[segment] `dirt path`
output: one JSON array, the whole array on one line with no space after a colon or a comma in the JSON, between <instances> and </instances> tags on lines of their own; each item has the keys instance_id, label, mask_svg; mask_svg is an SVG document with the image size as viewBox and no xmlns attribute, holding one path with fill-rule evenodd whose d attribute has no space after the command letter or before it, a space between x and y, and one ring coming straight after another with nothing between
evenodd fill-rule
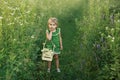
<instances>
[{"instance_id":1,"label":"dirt path","mask_svg":"<svg viewBox=\"0 0 120 80\"><path fill-rule=\"evenodd\" d=\"M75 49L74 42L72 41L74 41L78 31L76 27L77 27L75 20L76 19L80 20L83 18L81 18L83 15L83 5L77 5L75 8L70 10L67 16L59 16L59 20L61 24L60 26L62 30L63 43L64 49L60 56L60 64L61 70L62 72L58 74L56 74L56 71L54 69L51 73L49 76L51 79L60 80L77 80L74 78L79 77L76 74L76 73L78 66L80 66L80 64L78 64L77 59L78 61L78 56L73 53L77 53ZM52 64L55 65L55 61L54 60ZM53 69L56 67L54 66L53 66Z\"/></svg>"}]
</instances>

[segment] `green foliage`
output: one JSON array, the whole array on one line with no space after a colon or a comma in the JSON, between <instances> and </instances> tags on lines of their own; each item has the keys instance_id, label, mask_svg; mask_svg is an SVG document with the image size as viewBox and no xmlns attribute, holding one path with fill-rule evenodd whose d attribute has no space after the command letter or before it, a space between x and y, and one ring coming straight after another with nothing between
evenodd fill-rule
<instances>
[{"instance_id":1,"label":"green foliage","mask_svg":"<svg viewBox=\"0 0 120 80\"><path fill-rule=\"evenodd\" d=\"M43 64L46 62L42 62L41 59L41 55L40 51L42 47L42 43L44 42L45 38L45 30L47 26L47 21L49 17L54 16L59 18L61 16L60 20L61 19L64 19L61 17L67 16L71 9L78 5L79 1L77 0L72 1L70 2L67 0L62 1L54 0L47 1L47 0L42 1L38 0L35 1L31 0L1 0L0 3L3 5L0 5L0 62L0 79L7 80L15 80L34 79L44 79L42 80L49 78L49 76L46 76L45 70L43 69L46 69L46 65ZM60 26L62 25L60 24L59 24Z\"/></svg>"},{"instance_id":2,"label":"green foliage","mask_svg":"<svg viewBox=\"0 0 120 80\"><path fill-rule=\"evenodd\" d=\"M120 80L120 53L119 55L120 48L120 39L119 35L120 35L120 0L60 0L62 1L56 0L1 0L0 4L0 80ZM55 69L55 61L51 64L53 64L51 73L46 73L47 66L45 62L41 60L41 54L40 50L42 49L42 44L45 39L45 31L47 27L47 22L48 18L53 16L57 17L59 21L59 26L62 30L63 43L64 49L60 57L60 65L62 72L60 73L56 73Z\"/></svg>"},{"instance_id":3,"label":"green foliage","mask_svg":"<svg viewBox=\"0 0 120 80\"><path fill-rule=\"evenodd\" d=\"M120 76L119 70L120 72L119 64L120 66L119 60L120 62L119 53L120 52L118 52L120 48L118 44L120 43L118 41L120 40L118 34L119 36L119 26L120 28L119 18L120 14L118 9L119 9L119 4L117 0L115 1L111 0L112 1L106 0L107 1L99 0L90 0L88 4L88 8L85 12L86 14L81 21L77 20L76 21L76 25L77 23L80 34L79 32L78 35L81 36L76 38L79 40L76 45L78 44L82 45L82 49L81 49L80 53L84 53L87 55L82 54L83 57L84 55L84 59L88 61L86 62L90 64L89 65L83 68L85 68L86 75L89 74L91 78L96 74L96 76L91 80L118 80L120 79L119 74ZM92 70L93 74L90 72L88 72ZM116 5L116 1L117 2L118 5ZM110 6L112 5L113 7ZM97 75L96 73L97 71Z\"/></svg>"}]
</instances>

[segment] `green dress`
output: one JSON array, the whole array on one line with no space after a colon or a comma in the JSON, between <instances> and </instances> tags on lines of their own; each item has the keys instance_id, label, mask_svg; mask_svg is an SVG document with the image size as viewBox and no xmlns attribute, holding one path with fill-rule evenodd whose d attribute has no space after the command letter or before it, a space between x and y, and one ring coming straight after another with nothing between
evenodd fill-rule
<instances>
[{"instance_id":1,"label":"green dress","mask_svg":"<svg viewBox=\"0 0 120 80\"><path fill-rule=\"evenodd\" d=\"M54 50L55 54L60 54L60 35L59 37L60 32L60 28L57 28L55 32L52 33L52 38L49 42L49 39L46 43L46 47L52 50L53 48L54 47ZM49 32L51 31L47 30L45 31ZM55 48L54 46L55 45Z\"/></svg>"}]
</instances>

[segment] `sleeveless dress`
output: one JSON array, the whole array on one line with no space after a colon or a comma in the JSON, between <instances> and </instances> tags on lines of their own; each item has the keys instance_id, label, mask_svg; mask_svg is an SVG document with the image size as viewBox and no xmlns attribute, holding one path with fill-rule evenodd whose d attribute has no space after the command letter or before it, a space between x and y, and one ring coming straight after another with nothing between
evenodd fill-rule
<instances>
[{"instance_id":1,"label":"sleeveless dress","mask_svg":"<svg viewBox=\"0 0 120 80\"><path fill-rule=\"evenodd\" d=\"M46 47L52 50L55 44L54 53L55 54L60 54L60 37L59 36L60 32L60 28L57 28L55 32L52 33L52 39L51 40L47 40L46 45ZM47 30L45 31L49 33L51 31Z\"/></svg>"}]
</instances>

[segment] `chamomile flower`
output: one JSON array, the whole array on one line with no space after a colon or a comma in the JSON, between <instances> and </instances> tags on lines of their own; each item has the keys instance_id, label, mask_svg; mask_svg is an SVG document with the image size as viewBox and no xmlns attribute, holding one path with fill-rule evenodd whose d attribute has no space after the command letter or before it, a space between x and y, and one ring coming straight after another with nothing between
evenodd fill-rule
<instances>
[{"instance_id":1,"label":"chamomile flower","mask_svg":"<svg viewBox=\"0 0 120 80\"><path fill-rule=\"evenodd\" d=\"M31 37L31 38L35 38L33 34Z\"/></svg>"},{"instance_id":2,"label":"chamomile flower","mask_svg":"<svg viewBox=\"0 0 120 80\"><path fill-rule=\"evenodd\" d=\"M104 27L106 28L107 31L108 29L108 27Z\"/></svg>"}]
</instances>

